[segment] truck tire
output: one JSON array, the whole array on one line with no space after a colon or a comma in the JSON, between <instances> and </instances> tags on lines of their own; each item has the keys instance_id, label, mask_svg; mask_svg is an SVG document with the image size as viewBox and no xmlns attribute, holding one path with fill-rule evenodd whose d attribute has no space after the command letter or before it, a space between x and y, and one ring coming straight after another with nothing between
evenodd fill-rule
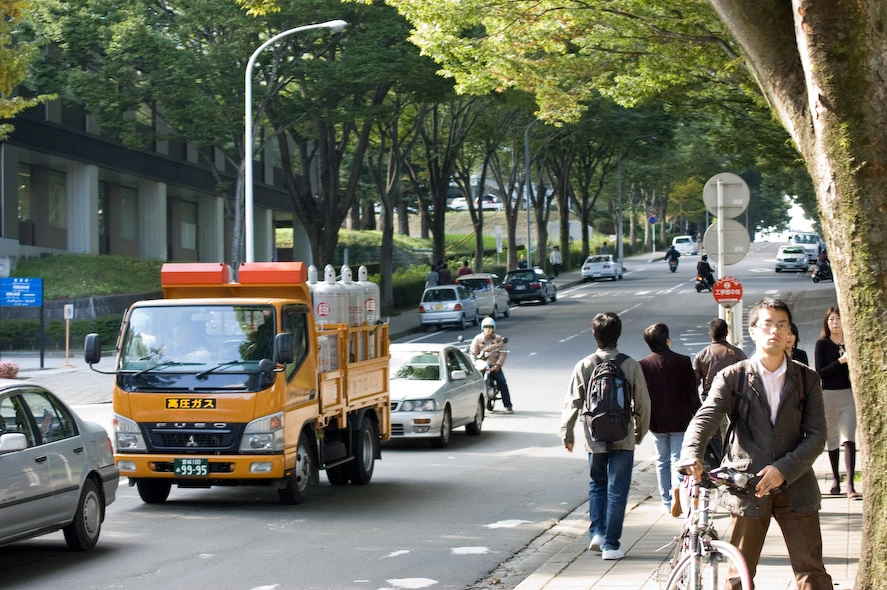
<instances>
[{"instance_id":1,"label":"truck tire","mask_svg":"<svg viewBox=\"0 0 887 590\"><path fill-rule=\"evenodd\" d=\"M354 485L364 485L370 482L373 474L374 468L375 457L377 453L378 437L375 425L369 417L364 416L355 440L355 446L353 450L354 460L349 463L351 474L351 480Z\"/></svg>"},{"instance_id":2,"label":"truck tire","mask_svg":"<svg viewBox=\"0 0 887 590\"><path fill-rule=\"evenodd\" d=\"M94 480L87 478L84 483L83 489L75 512L73 521L63 529L65 541L70 549L78 551L85 551L93 549L99 538L103 514L103 500Z\"/></svg>"},{"instance_id":3,"label":"truck tire","mask_svg":"<svg viewBox=\"0 0 887 590\"><path fill-rule=\"evenodd\" d=\"M171 489L171 483L164 480L151 480L139 479L136 484L139 495L143 502L150 504L163 504L167 499Z\"/></svg>"},{"instance_id":4,"label":"truck tire","mask_svg":"<svg viewBox=\"0 0 887 590\"><path fill-rule=\"evenodd\" d=\"M342 464L326 469L326 472L329 483L334 486L345 485L349 482L350 476L349 465L347 464Z\"/></svg>"},{"instance_id":5,"label":"truck tire","mask_svg":"<svg viewBox=\"0 0 887 590\"><path fill-rule=\"evenodd\" d=\"M306 502L314 463L309 438L306 433L302 431L298 443L295 467L285 487L277 490L280 500L283 504L292 505L300 504Z\"/></svg>"}]
</instances>

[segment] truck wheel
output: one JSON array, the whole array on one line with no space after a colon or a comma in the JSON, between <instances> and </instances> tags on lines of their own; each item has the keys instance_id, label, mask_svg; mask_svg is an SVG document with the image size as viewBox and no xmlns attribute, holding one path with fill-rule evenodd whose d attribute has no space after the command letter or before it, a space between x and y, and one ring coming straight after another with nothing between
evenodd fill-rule
<instances>
[{"instance_id":1,"label":"truck wheel","mask_svg":"<svg viewBox=\"0 0 887 590\"><path fill-rule=\"evenodd\" d=\"M475 416L473 421L465 426L466 433L471 436L476 436L481 434L485 412L484 407L484 401L483 396L479 396Z\"/></svg>"},{"instance_id":2,"label":"truck wheel","mask_svg":"<svg viewBox=\"0 0 887 590\"><path fill-rule=\"evenodd\" d=\"M285 487L278 490L278 494L282 503L289 505L300 504L306 502L308 487L311 479L313 464L309 439L305 432L302 432L299 439L296 458L296 465Z\"/></svg>"},{"instance_id":3,"label":"truck wheel","mask_svg":"<svg viewBox=\"0 0 887 590\"><path fill-rule=\"evenodd\" d=\"M350 478L349 468L348 464L341 464L327 469L326 468L327 477L331 485L337 486L340 485L345 485L349 482Z\"/></svg>"},{"instance_id":4,"label":"truck wheel","mask_svg":"<svg viewBox=\"0 0 887 590\"><path fill-rule=\"evenodd\" d=\"M449 406L444 411L440 433L438 437L431 439L431 446L434 448L447 448L450 443L452 432L452 420Z\"/></svg>"},{"instance_id":5,"label":"truck wheel","mask_svg":"<svg viewBox=\"0 0 887 590\"><path fill-rule=\"evenodd\" d=\"M369 483L373 475L375 458L377 449L378 437L374 423L365 415L356 438L356 445L353 451L354 457L354 461L349 463L351 470L351 480L354 485L364 485Z\"/></svg>"},{"instance_id":6,"label":"truck wheel","mask_svg":"<svg viewBox=\"0 0 887 590\"><path fill-rule=\"evenodd\" d=\"M143 502L150 504L161 504L165 502L171 490L171 483L163 480L137 480L137 488L139 495Z\"/></svg>"},{"instance_id":7,"label":"truck wheel","mask_svg":"<svg viewBox=\"0 0 887 590\"><path fill-rule=\"evenodd\" d=\"M63 529L64 537L69 548L78 551L84 551L91 550L96 544L99 538L102 520L103 502L96 483L91 479L86 479L81 494L72 522Z\"/></svg>"}]
</instances>

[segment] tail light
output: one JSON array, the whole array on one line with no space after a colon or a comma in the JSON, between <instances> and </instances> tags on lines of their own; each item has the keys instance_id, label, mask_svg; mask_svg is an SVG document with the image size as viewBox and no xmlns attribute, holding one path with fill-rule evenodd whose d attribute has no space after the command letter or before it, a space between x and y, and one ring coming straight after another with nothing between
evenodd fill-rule
<instances>
[{"instance_id":1,"label":"tail light","mask_svg":"<svg viewBox=\"0 0 887 590\"><path fill-rule=\"evenodd\" d=\"M541 283L539 282L532 282L527 286L531 289L538 289L542 287Z\"/></svg>"},{"instance_id":2,"label":"tail light","mask_svg":"<svg viewBox=\"0 0 887 590\"><path fill-rule=\"evenodd\" d=\"M460 311L462 310L462 306L460 303L456 303L454 307L454 311Z\"/></svg>"},{"instance_id":3,"label":"tail light","mask_svg":"<svg viewBox=\"0 0 887 590\"><path fill-rule=\"evenodd\" d=\"M419 308L419 313L425 313L426 309L425 311L424 305L420 305Z\"/></svg>"}]
</instances>

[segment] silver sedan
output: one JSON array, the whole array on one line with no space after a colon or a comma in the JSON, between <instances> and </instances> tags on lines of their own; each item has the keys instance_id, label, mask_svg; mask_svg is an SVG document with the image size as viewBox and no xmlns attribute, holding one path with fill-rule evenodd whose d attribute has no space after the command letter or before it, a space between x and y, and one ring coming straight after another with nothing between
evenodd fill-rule
<instances>
[{"instance_id":1,"label":"silver sedan","mask_svg":"<svg viewBox=\"0 0 887 590\"><path fill-rule=\"evenodd\" d=\"M120 474L114 464L111 444L107 431L101 426L81 419L53 394L40 386L23 381L0 379L0 545L61 530L69 548L82 551L91 549L97 544L106 507L115 500Z\"/></svg>"}]
</instances>

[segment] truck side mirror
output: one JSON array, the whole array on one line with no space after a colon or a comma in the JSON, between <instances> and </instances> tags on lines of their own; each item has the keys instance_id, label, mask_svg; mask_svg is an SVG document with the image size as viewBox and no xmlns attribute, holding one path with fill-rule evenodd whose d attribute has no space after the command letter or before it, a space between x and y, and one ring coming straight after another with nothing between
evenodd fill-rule
<instances>
[{"instance_id":1,"label":"truck side mirror","mask_svg":"<svg viewBox=\"0 0 887 590\"><path fill-rule=\"evenodd\" d=\"M90 333L85 337L84 346L84 358L85 362L91 365L97 363L101 360L101 345L99 335L95 333Z\"/></svg>"},{"instance_id":2,"label":"truck side mirror","mask_svg":"<svg viewBox=\"0 0 887 590\"><path fill-rule=\"evenodd\" d=\"M292 363L294 359L294 355L293 351L294 347L294 339L292 333L280 333L276 335L274 343L274 360L276 364L285 364Z\"/></svg>"}]
</instances>

